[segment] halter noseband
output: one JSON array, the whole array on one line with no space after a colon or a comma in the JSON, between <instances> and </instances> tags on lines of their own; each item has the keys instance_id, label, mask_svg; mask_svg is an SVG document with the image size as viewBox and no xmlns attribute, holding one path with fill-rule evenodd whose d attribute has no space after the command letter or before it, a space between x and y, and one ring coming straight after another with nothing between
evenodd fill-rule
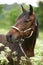
<instances>
[{"instance_id":1,"label":"halter noseband","mask_svg":"<svg viewBox=\"0 0 43 65\"><path fill-rule=\"evenodd\" d=\"M12 26L12 28L18 31L18 33L19 31L21 35L23 35L22 32L26 33L26 32L31 30L33 28L30 28L24 31L20 31L20 29L14 26ZM28 37L25 38L28 38L32 36L33 32L33 29Z\"/></svg>"}]
</instances>

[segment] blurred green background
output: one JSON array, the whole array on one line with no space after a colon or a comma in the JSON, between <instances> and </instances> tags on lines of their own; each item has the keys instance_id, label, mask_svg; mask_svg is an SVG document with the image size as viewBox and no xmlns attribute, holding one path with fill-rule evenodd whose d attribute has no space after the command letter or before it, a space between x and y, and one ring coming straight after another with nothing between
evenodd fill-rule
<instances>
[{"instance_id":1,"label":"blurred green background","mask_svg":"<svg viewBox=\"0 0 43 65\"><path fill-rule=\"evenodd\" d=\"M15 22L16 24L16 20L18 16L22 13L21 6L20 4L15 3L11 5L5 4L1 4L0 7L0 34L6 34L8 32L12 25L14 25ZM38 19L39 25L39 36L36 43L35 50L35 56L32 58L31 59L33 64L36 65L43 65L43 2L40 1L38 4L38 7L33 7L34 9L34 11ZM28 10L29 10L29 5L26 5L25 3L21 4Z\"/></svg>"},{"instance_id":2,"label":"blurred green background","mask_svg":"<svg viewBox=\"0 0 43 65\"><path fill-rule=\"evenodd\" d=\"M1 4L0 7L0 28L4 28L5 29L6 28L7 29L11 28L9 27L11 26L15 23L18 16L22 13L21 6L20 4L15 3L11 5L5 4ZM34 7L34 11L37 17L38 17L40 30L43 30L43 2L40 1L38 4L38 7ZM25 3L21 4L28 10L29 10L29 5L26 5Z\"/></svg>"},{"instance_id":3,"label":"blurred green background","mask_svg":"<svg viewBox=\"0 0 43 65\"><path fill-rule=\"evenodd\" d=\"M0 28L4 28L5 29L6 28L7 29L11 28L9 27L11 26L15 23L18 16L22 13L21 6L20 4L15 3L11 5L5 4L1 4L0 7ZM43 2L39 2L38 5L38 7L34 7L34 11L37 17L38 17L40 30L42 30L43 28ZM25 3L21 4L28 10L29 10L29 5L26 5Z\"/></svg>"}]
</instances>

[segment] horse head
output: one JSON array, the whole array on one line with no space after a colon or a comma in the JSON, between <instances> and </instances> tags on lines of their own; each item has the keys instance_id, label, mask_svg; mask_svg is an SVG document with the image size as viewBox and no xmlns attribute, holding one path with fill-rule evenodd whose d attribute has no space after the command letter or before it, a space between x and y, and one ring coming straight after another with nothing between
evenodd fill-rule
<instances>
[{"instance_id":1,"label":"horse head","mask_svg":"<svg viewBox=\"0 0 43 65\"><path fill-rule=\"evenodd\" d=\"M34 23L35 19L35 16L33 10L33 8L30 4L30 8L29 11L25 10L23 6L21 5L23 13L19 16L17 20L15 25L13 26L12 27L10 31L8 32L7 37L8 41L10 41L10 42L15 40L20 39L24 37L28 37L31 33L32 29L32 25L33 26L35 22ZM30 30L29 31L29 29L30 29ZM26 32L26 30L27 30L27 31Z\"/></svg>"}]
</instances>

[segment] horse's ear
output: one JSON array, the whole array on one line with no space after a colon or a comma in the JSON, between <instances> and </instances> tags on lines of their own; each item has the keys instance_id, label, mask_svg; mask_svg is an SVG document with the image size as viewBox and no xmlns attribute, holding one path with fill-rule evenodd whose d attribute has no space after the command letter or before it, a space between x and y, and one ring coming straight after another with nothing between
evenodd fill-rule
<instances>
[{"instance_id":1,"label":"horse's ear","mask_svg":"<svg viewBox=\"0 0 43 65\"><path fill-rule=\"evenodd\" d=\"M29 8L30 14L30 15L33 14L33 8L31 4L30 6L30 10Z\"/></svg>"},{"instance_id":2,"label":"horse's ear","mask_svg":"<svg viewBox=\"0 0 43 65\"><path fill-rule=\"evenodd\" d=\"M26 12L26 11L22 5L21 5L23 13L24 12Z\"/></svg>"}]
</instances>

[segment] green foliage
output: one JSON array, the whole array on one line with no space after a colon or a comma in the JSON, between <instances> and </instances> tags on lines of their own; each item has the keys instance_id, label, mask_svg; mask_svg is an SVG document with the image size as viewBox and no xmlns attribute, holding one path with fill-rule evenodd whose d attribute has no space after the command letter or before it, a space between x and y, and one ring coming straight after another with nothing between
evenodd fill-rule
<instances>
[{"instance_id":1,"label":"green foliage","mask_svg":"<svg viewBox=\"0 0 43 65\"><path fill-rule=\"evenodd\" d=\"M16 21L16 20L20 13L20 10L18 6L17 8L13 9L9 12L9 21L10 19L12 26Z\"/></svg>"},{"instance_id":2,"label":"green foliage","mask_svg":"<svg viewBox=\"0 0 43 65\"><path fill-rule=\"evenodd\" d=\"M0 28L10 28L15 22L16 24L16 20L21 13L22 12L21 7L22 6L16 3L11 5L4 4L3 7L3 13L1 13L0 18L0 25L1 23ZM27 5L25 4L21 4L27 9L29 9Z\"/></svg>"},{"instance_id":3,"label":"green foliage","mask_svg":"<svg viewBox=\"0 0 43 65\"><path fill-rule=\"evenodd\" d=\"M36 9L35 7L35 12L38 17L40 28L41 29L43 29L43 2L39 2L39 5Z\"/></svg>"},{"instance_id":4,"label":"green foliage","mask_svg":"<svg viewBox=\"0 0 43 65\"><path fill-rule=\"evenodd\" d=\"M0 15L1 13L0 18L0 28L10 28L10 26L12 26L15 22L16 24L16 21L17 17L21 14L22 10L21 12L21 5L20 5L16 3L11 5L4 4L6 5L0 5ZM43 27L43 2L39 2L39 6L38 7L34 7L35 14L37 15L39 23L40 26L39 26L42 31ZM22 6L23 4L24 8L26 8L28 11L29 7L29 6L23 3Z\"/></svg>"},{"instance_id":5,"label":"green foliage","mask_svg":"<svg viewBox=\"0 0 43 65\"><path fill-rule=\"evenodd\" d=\"M3 9L3 5L0 5L0 14L1 14Z\"/></svg>"}]
</instances>

